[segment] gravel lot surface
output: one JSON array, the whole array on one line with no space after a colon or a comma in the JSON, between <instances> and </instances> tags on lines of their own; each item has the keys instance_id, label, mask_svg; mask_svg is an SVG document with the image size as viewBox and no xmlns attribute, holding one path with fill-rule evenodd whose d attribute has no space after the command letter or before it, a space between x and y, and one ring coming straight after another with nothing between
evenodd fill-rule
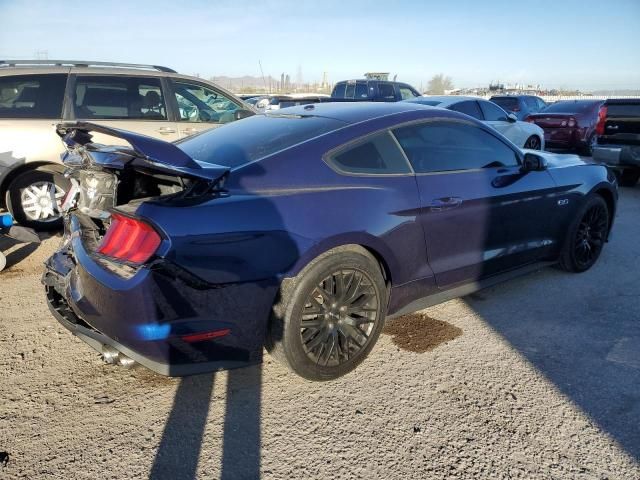
<instances>
[{"instance_id":1,"label":"gravel lot surface","mask_svg":"<svg viewBox=\"0 0 640 480\"><path fill-rule=\"evenodd\" d=\"M337 381L319 384L303 381L266 356L263 366L179 380L161 377L143 369L126 370L104 365L92 350L57 324L44 303L40 277L42 262L60 240L53 236L35 250L27 245L10 247L10 270L0 273L0 478L126 479L130 478L319 479L347 478L388 479L475 478L640 479L640 187L623 190L614 236L594 270L576 276L549 269L423 311L424 316L400 319L388 327L368 360L354 372Z\"/></svg>"}]
</instances>

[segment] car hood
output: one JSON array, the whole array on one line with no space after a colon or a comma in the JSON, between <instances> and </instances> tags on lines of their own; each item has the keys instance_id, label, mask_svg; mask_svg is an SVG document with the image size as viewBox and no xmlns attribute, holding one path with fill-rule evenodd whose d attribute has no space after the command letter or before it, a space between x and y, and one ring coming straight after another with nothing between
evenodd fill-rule
<instances>
[{"instance_id":1,"label":"car hood","mask_svg":"<svg viewBox=\"0 0 640 480\"><path fill-rule=\"evenodd\" d=\"M547 161L548 168L559 168L591 164L591 163L583 160L580 156L573 154L569 154L545 152L537 150L521 149L525 153L532 153L542 157Z\"/></svg>"}]
</instances>

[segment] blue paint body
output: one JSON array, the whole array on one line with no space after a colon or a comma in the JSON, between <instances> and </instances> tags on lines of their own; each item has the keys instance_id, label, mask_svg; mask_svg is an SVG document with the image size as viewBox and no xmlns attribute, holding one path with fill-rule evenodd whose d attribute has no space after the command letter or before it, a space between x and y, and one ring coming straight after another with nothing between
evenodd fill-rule
<instances>
[{"instance_id":1,"label":"blue paint body","mask_svg":"<svg viewBox=\"0 0 640 480\"><path fill-rule=\"evenodd\" d=\"M584 164L577 156L545 154L548 169L524 173L518 168L498 168L416 175L374 176L342 175L322 160L330 150L368 134L406 123L437 118L465 120L502 139L522 159L523 153L488 126L456 112L401 102L393 104L318 104L310 113L343 120L344 127L229 171L225 187L227 195L189 207L175 207L152 201L137 204L133 214L151 223L164 237L155 259L127 280L105 269L83 245L79 220L72 214L67 220L68 243L48 261L48 274L65 280L58 294L80 320L80 327L98 332L104 342L115 344L139 355L138 360L153 369L173 376L260 362L271 310L283 279L296 276L312 259L336 246L358 244L375 254L384 268L390 287L388 314L393 315L420 298L536 262L557 259L569 224L587 195L599 192L610 202L613 217L617 196L615 181L604 166ZM232 333L216 340L187 344L179 336L230 327ZM458 196L464 200L458 209L433 209L433 199ZM293 107L290 113L309 114L309 109ZM568 199L561 207L557 201Z\"/></svg>"}]
</instances>

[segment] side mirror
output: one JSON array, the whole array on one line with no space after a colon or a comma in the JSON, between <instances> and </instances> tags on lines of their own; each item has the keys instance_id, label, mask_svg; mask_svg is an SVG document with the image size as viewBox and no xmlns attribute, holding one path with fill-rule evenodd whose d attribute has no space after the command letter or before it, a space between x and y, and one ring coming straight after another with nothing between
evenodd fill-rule
<instances>
[{"instance_id":1,"label":"side mirror","mask_svg":"<svg viewBox=\"0 0 640 480\"><path fill-rule=\"evenodd\" d=\"M516 115L512 112L510 113L508 113L507 118L509 122L514 123L518 121L518 119Z\"/></svg>"},{"instance_id":2,"label":"side mirror","mask_svg":"<svg viewBox=\"0 0 640 480\"><path fill-rule=\"evenodd\" d=\"M544 157L531 153L525 153L521 169L523 173L534 171L544 171L547 167L547 161Z\"/></svg>"},{"instance_id":3,"label":"side mirror","mask_svg":"<svg viewBox=\"0 0 640 480\"><path fill-rule=\"evenodd\" d=\"M247 109L239 109L234 112L234 120L239 120L255 115L255 112L252 111Z\"/></svg>"}]
</instances>

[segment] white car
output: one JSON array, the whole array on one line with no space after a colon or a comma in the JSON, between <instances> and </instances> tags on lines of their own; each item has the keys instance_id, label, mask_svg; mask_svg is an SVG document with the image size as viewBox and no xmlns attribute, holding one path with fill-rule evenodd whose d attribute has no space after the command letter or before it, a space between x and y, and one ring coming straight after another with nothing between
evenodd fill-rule
<instances>
[{"instance_id":1,"label":"white car","mask_svg":"<svg viewBox=\"0 0 640 480\"><path fill-rule=\"evenodd\" d=\"M536 150L544 150L544 131L536 125L528 122L519 121L515 115L507 112L497 105L481 98L474 97L456 96L426 96L413 98L405 101L424 105L449 109L469 115L493 127L518 147Z\"/></svg>"}]
</instances>

